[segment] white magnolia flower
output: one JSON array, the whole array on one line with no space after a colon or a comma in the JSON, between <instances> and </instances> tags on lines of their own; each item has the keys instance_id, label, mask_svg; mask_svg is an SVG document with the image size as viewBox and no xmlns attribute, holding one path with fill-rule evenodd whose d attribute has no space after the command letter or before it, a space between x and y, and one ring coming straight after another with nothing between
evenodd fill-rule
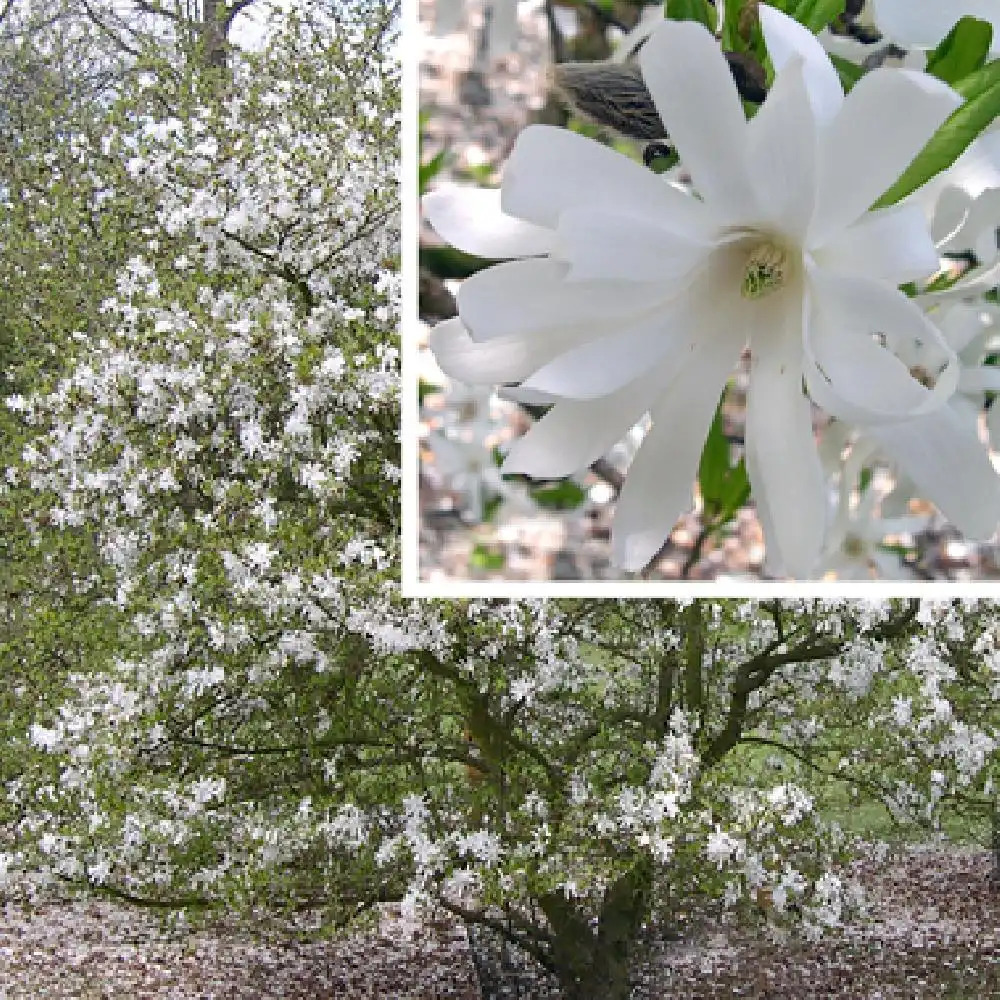
<instances>
[{"instance_id":1,"label":"white magnolia flower","mask_svg":"<svg viewBox=\"0 0 1000 1000\"><path fill-rule=\"evenodd\" d=\"M903 564L897 554L883 547L887 536L912 536L927 527L927 518L909 516L887 517L882 507L893 487L890 478L883 475L874 479L863 492L857 493L858 475L871 450L867 442L856 442L841 470L838 502L819 565L820 575L837 579L862 580L874 578L887 579L914 579L914 573Z\"/></svg>"},{"instance_id":2,"label":"white magnolia flower","mask_svg":"<svg viewBox=\"0 0 1000 1000\"><path fill-rule=\"evenodd\" d=\"M903 48L934 49L962 17L971 16L991 23L993 27L991 50L993 55L1000 53L1000 4L995 0L871 0L874 20L880 32L889 40Z\"/></svg>"},{"instance_id":3,"label":"white magnolia flower","mask_svg":"<svg viewBox=\"0 0 1000 1000\"><path fill-rule=\"evenodd\" d=\"M424 207L440 235L469 252L492 258L517 258L477 273L458 292L459 316L434 328L429 342L443 371L462 381L519 384L513 395L555 405L509 452L503 471L548 478L571 474L601 456L645 413L653 426L630 469L618 503L613 542L615 561L628 570L642 569L691 502L691 485L718 398L745 344L752 352L746 431L746 463L773 562L798 577L812 571L824 542L826 487L812 431L810 399L837 416L859 423L893 421L934 411L953 393L957 378L955 357L920 308L898 291L899 283L926 277L938 268L938 256L919 205L868 211L961 100L950 88L924 74L886 68L866 75L846 97L831 63L812 34L788 17L762 4L760 18L777 77L757 115L748 122L726 62L711 34L697 23L666 21L638 55L647 88L692 180L696 197L610 149L566 130L534 125L521 134L505 170L502 191L449 189L426 196ZM897 351L919 341L935 353L930 387L912 376Z\"/></svg>"},{"instance_id":4,"label":"white magnolia flower","mask_svg":"<svg viewBox=\"0 0 1000 1000\"><path fill-rule=\"evenodd\" d=\"M971 539L985 539L993 535L1000 523L1000 481L977 425L986 393L1000 391L1000 369L984 363L994 333L982 309L962 302L944 301L928 312L958 357L959 387L943 407L910 420L874 425L860 429L861 438L889 460L898 473L897 488L932 501L954 526ZM918 372L923 368L922 345L913 345L904 355L912 370Z\"/></svg>"}]
</instances>

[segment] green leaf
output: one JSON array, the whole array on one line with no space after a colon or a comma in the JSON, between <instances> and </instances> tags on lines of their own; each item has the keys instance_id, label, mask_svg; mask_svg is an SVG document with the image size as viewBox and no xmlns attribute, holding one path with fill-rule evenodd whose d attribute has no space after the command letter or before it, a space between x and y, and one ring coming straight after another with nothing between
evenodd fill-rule
<instances>
[{"instance_id":1,"label":"green leaf","mask_svg":"<svg viewBox=\"0 0 1000 1000\"><path fill-rule=\"evenodd\" d=\"M700 492L706 506L720 507L725 489L726 481L731 469L729 443L723 432L722 401L721 398L704 445L699 465L698 479Z\"/></svg>"},{"instance_id":2,"label":"green leaf","mask_svg":"<svg viewBox=\"0 0 1000 1000\"><path fill-rule=\"evenodd\" d=\"M746 503L749 498L751 490L744 459L741 457L738 463L731 471L726 481L725 489L721 498L721 512L718 519L719 523L723 524L732 518L739 509Z\"/></svg>"},{"instance_id":3,"label":"green leaf","mask_svg":"<svg viewBox=\"0 0 1000 1000\"><path fill-rule=\"evenodd\" d=\"M422 378L418 378L418 401L421 406L426 398L430 394L441 391L439 386Z\"/></svg>"},{"instance_id":4,"label":"green leaf","mask_svg":"<svg viewBox=\"0 0 1000 1000\"><path fill-rule=\"evenodd\" d=\"M954 163L968 147L1000 114L1000 79L957 109L934 135L894 184L873 204L872 210L895 204ZM988 67L1000 66L1000 59Z\"/></svg>"},{"instance_id":5,"label":"green leaf","mask_svg":"<svg viewBox=\"0 0 1000 1000\"><path fill-rule=\"evenodd\" d=\"M853 87L865 74L866 70L862 67L842 57L827 53L830 59L836 69L845 92L849 92Z\"/></svg>"},{"instance_id":6,"label":"green leaf","mask_svg":"<svg viewBox=\"0 0 1000 1000\"><path fill-rule=\"evenodd\" d=\"M505 562L505 557L502 551L498 552L493 550L481 543L477 543L472 550L469 557L469 563L472 568L488 571L497 571L503 569Z\"/></svg>"},{"instance_id":7,"label":"green leaf","mask_svg":"<svg viewBox=\"0 0 1000 1000\"><path fill-rule=\"evenodd\" d=\"M714 33L716 29L716 9L705 0L667 0L665 7L665 15L667 19L682 21L686 20L695 21L702 24Z\"/></svg>"},{"instance_id":8,"label":"green leaf","mask_svg":"<svg viewBox=\"0 0 1000 1000\"><path fill-rule=\"evenodd\" d=\"M748 47L746 42L739 33L739 26L741 11L745 4L740 0L732 0L725 4L721 36L721 46L724 51L745 52Z\"/></svg>"},{"instance_id":9,"label":"green leaf","mask_svg":"<svg viewBox=\"0 0 1000 1000\"><path fill-rule=\"evenodd\" d=\"M953 84L953 88L968 101L973 99L1000 82L1000 58L987 64Z\"/></svg>"},{"instance_id":10,"label":"green leaf","mask_svg":"<svg viewBox=\"0 0 1000 1000\"><path fill-rule=\"evenodd\" d=\"M419 250L419 264L442 279L465 278L492 265L494 261L467 254L453 247L441 245L437 246L421 246Z\"/></svg>"},{"instance_id":11,"label":"green leaf","mask_svg":"<svg viewBox=\"0 0 1000 1000\"><path fill-rule=\"evenodd\" d=\"M586 499L586 491L571 479L556 484L543 486L531 489L530 493L534 501L541 507L546 509L559 510L575 509Z\"/></svg>"},{"instance_id":12,"label":"green leaf","mask_svg":"<svg viewBox=\"0 0 1000 1000\"><path fill-rule=\"evenodd\" d=\"M482 519L483 523L488 523L492 522L502 502L502 497L498 494L493 494L483 503L483 508Z\"/></svg>"},{"instance_id":13,"label":"green leaf","mask_svg":"<svg viewBox=\"0 0 1000 1000\"><path fill-rule=\"evenodd\" d=\"M447 161L447 150L441 150L429 161L425 163L421 163L419 167L419 191L421 195L425 193L428 185L433 178L443 169Z\"/></svg>"},{"instance_id":14,"label":"green leaf","mask_svg":"<svg viewBox=\"0 0 1000 1000\"><path fill-rule=\"evenodd\" d=\"M989 54L993 31L991 23L967 16L960 19L928 58L926 72L950 84L957 82L981 67Z\"/></svg>"},{"instance_id":15,"label":"green leaf","mask_svg":"<svg viewBox=\"0 0 1000 1000\"><path fill-rule=\"evenodd\" d=\"M795 19L815 33L820 31L845 12L846 0L802 0L795 9L793 15Z\"/></svg>"}]
</instances>

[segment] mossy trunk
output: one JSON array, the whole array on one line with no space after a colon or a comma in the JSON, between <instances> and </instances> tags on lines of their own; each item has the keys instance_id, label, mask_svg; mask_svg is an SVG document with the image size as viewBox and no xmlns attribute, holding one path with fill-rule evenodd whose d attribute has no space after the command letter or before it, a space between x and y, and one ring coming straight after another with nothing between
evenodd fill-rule
<instances>
[{"instance_id":1,"label":"mossy trunk","mask_svg":"<svg viewBox=\"0 0 1000 1000\"><path fill-rule=\"evenodd\" d=\"M628 1000L631 990L630 982L631 960L642 923L648 914L650 901L651 864L643 857L632 868L609 887L603 900L596 929L592 928L588 916L561 893L550 894L541 902L553 936L551 955L564 1000Z\"/></svg>"}]
</instances>

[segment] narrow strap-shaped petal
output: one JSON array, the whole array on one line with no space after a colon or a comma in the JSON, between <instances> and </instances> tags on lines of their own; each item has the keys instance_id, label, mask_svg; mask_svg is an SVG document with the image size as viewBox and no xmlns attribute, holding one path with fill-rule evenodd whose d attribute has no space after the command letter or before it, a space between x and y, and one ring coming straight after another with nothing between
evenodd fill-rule
<instances>
[{"instance_id":1,"label":"narrow strap-shaped petal","mask_svg":"<svg viewBox=\"0 0 1000 1000\"><path fill-rule=\"evenodd\" d=\"M611 449L647 411L655 382L648 375L644 378L600 399L583 402L575 400L558 400L551 409L511 446L502 467L504 473L521 474L539 478L556 478L570 475L587 467Z\"/></svg>"},{"instance_id":2,"label":"narrow strap-shaped petal","mask_svg":"<svg viewBox=\"0 0 1000 1000\"><path fill-rule=\"evenodd\" d=\"M772 227L797 245L802 245L814 210L815 196L817 136L816 124L803 79L804 66L801 57L795 56L780 71L766 101L747 127L747 152L750 174L762 215Z\"/></svg>"},{"instance_id":3,"label":"narrow strap-shaped petal","mask_svg":"<svg viewBox=\"0 0 1000 1000\"><path fill-rule=\"evenodd\" d=\"M652 309L668 295L666 291L651 285L609 281L597 282L566 282L568 267L563 263L546 258L511 261L490 267L466 279L458 293L459 314L475 339L481 341L500 336L523 336L540 335L554 328L577 327L583 335L596 326L605 332Z\"/></svg>"},{"instance_id":4,"label":"narrow strap-shaped petal","mask_svg":"<svg viewBox=\"0 0 1000 1000\"><path fill-rule=\"evenodd\" d=\"M679 517L691 508L699 461L720 394L738 358L740 344L729 330L704 340L661 393L653 408L653 427L644 440L628 471L616 508L612 532L613 562L629 571L639 571L647 565L669 535Z\"/></svg>"},{"instance_id":5,"label":"narrow strap-shaped petal","mask_svg":"<svg viewBox=\"0 0 1000 1000\"><path fill-rule=\"evenodd\" d=\"M822 133L820 143L817 207L810 229L808 247L822 246L837 229L851 225L898 178L943 122L961 104L961 97L945 84L926 74L899 69L879 69L865 75L845 98L843 108Z\"/></svg>"},{"instance_id":6,"label":"narrow strap-shaped petal","mask_svg":"<svg viewBox=\"0 0 1000 1000\"><path fill-rule=\"evenodd\" d=\"M959 361L936 327L912 301L892 287L876 281L814 269L808 273L806 299L808 311L804 340L804 371L809 391L815 401L832 415L862 425L915 417L943 407L958 385ZM920 359L925 365L932 361L940 370L930 373L936 377L934 388L927 388L910 375L909 363L896 354ZM875 335L882 335L887 347L875 341Z\"/></svg>"},{"instance_id":7,"label":"narrow strap-shaped petal","mask_svg":"<svg viewBox=\"0 0 1000 1000\"><path fill-rule=\"evenodd\" d=\"M937 271L940 263L938 252L928 230L927 220L919 206L906 204L864 214L856 223L838 232L822 247L814 252L814 258L823 268L883 280L894 285L927 278Z\"/></svg>"},{"instance_id":8,"label":"narrow strap-shaped petal","mask_svg":"<svg viewBox=\"0 0 1000 1000\"><path fill-rule=\"evenodd\" d=\"M909 421L880 425L869 430L888 456L912 479L920 496L932 501L961 532L970 538L983 539L992 536L1000 523L1000 479L978 437L976 425L948 405L937 412Z\"/></svg>"},{"instance_id":9,"label":"narrow strap-shaped petal","mask_svg":"<svg viewBox=\"0 0 1000 1000\"><path fill-rule=\"evenodd\" d=\"M568 209L561 215L552 255L570 265L568 280L579 281L602 279L629 282L658 282L665 295L669 292L667 285L685 277L698 267L711 248L711 244L676 234L668 228L669 220L659 216L639 216L606 210L602 207Z\"/></svg>"},{"instance_id":10,"label":"narrow strap-shaped petal","mask_svg":"<svg viewBox=\"0 0 1000 1000\"><path fill-rule=\"evenodd\" d=\"M824 124L831 120L839 111L844 99L843 89L839 77L828 56L813 33L786 14L768 5L760 4L758 9L761 25L769 55L777 73L781 73L789 62L797 57L804 61L804 82L815 117L819 123Z\"/></svg>"},{"instance_id":11,"label":"narrow strap-shaped petal","mask_svg":"<svg viewBox=\"0 0 1000 1000\"><path fill-rule=\"evenodd\" d=\"M644 80L668 133L693 181L695 187L708 205L729 219L741 219L754 213L754 198L745 158L746 122L740 98L727 63L717 42L701 24L689 21L667 21L657 29L640 51L639 60Z\"/></svg>"},{"instance_id":12,"label":"narrow strap-shaped petal","mask_svg":"<svg viewBox=\"0 0 1000 1000\"><path fill-rule=\"evenodd\" d=\"M428 343L441 370L447 375L461 382L472 384L491 384L520 381L575 344L577 335L572 329L555 331L546 337L496 337L480 342L473 339L458 317L441 322L430 331Z\"/></svg>"},{"instance_id":13,"label":"narrow strap-shaped petal","mask_svg":"<svg viewBox=\"0 0 1000 1000\"><path fill-rule=\"evenodd\" d=\"M462 251L489 259L499 259L540 255L549 252L553 236L552 231L504 214L500 208L501 195L498 189L472 188L449 186L427 194L422 198L422 206L431 225L442 238Z\"/></svg>"},{"instance_id":14,"label":"narrow strap-shaped petal","mask_svg":"<svg viewBox=\"0 0 1000 1000\"><path fill-rule=\"evenodd\" d=\"M566 129L543 125L531 125L521 132L504 169L501 203L504 212L543 227L555 229L560 214L568 208L597 205L608 211L624 210L639 215L664 215L675 232L687 234L691 239L708 239L715 228L712 214L707 206L674 187L668 180L606 146Z\"/></svg>"},{"instance_id":15,"label":"narrow strap-shaped petal","mask_svg":"<svg viewBox=\"0 0 1000 1000\"><path fill-rule=\"evenodd\" d=\"M795 578L807 578L814 570L823 547L827 515L827 487L813 431L811 403L802 390L802 327L801 300L789 295L758 315L762 323L770 313L767 335L753 338L746 421L746 453L753 498L763 512L769 563Z\"/></svg>"}]
</instances>

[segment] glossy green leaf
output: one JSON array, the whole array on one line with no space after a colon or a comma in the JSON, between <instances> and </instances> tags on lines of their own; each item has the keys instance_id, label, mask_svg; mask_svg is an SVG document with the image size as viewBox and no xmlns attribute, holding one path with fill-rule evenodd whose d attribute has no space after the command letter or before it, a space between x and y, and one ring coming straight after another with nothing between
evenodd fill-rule
<instances>
[{"instance_id":1,"label":"glossy green leaf","mask_svg":"<svg viewBox=\"0 0 1000 1000\"><path fill-rule=\"evenodd\" d=\"M559 510L576 509L586 498L586 491L571 479L551 485L547 485L535 488L530 491L533 499L539 506L546 509Z\"/></svg>"},{"instance_id":2,"label":"glossy green leaf","mask_svg":"<svg viewBox=\"0 0 1000 1000\"><path fill-rule=\"evenodd\" d=\"M991 23L971 17L962 17L934 51L928 57L926 72L950 84L955 83L981 67L989 54L993 31Z\"/></svg>"},{"instance_id":3,"label":"glossy green leaf","mask_svg":"<svg viewBox=\"0 0 1000 1000\"><path fill-rule=\"evenodd\" d=\"M858 81L864 76L866 72L864 68L842 57L831 54L828 55L838 73L840 80L845 92L849 92Z\"/></svg>"},{"instance_id":4,"label":"glossy green leaf","mask_svg":"<svg viewBox=\"0 0 1000 1000\"><path fill-rule=\"evenodd\" d=\"M802 0L794 10L793 15L795 19L815 33L820 31L844 13L847 0Z\"/></svg>"},{"instance_id":5,"label":"glossy green leaf","mask_svg":"<svg viewBox=\"0 0 1000 1000\"><path fill-rule=\"evenodd\" d=\"M730 454L730 446L723 429L722 404L721 399L704 445L699 465L698 479L700 492L706 506L720 506L725 489L726 480L731 469Z\"/></svg>"},{"instance_id":6,"label":"glossy green leaf","mask_svg":"<svg viewBox=\"0 0 1000 1000\"><path fill-rule=\"evenodd\" d=\"M716 10L705 0L667 0L665 7L665 15L667 19L676 20L686 20L695 21L702 24L714 33L716 29Z\"/></svg>"}]
</instances>

